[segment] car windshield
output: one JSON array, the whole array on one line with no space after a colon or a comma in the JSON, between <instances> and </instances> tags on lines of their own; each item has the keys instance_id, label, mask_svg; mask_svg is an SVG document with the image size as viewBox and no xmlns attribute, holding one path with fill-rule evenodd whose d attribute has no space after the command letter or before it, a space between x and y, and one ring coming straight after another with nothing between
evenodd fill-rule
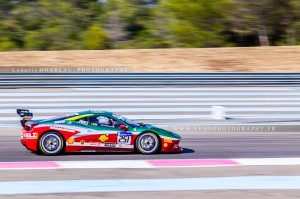
<instances>
[{"instance_id":1,"label":"car windshield","mask_svg":"<svg viewBox=\"0 0 300 199\"><path fill-rule=\"evenodd\" d=\"M137 127L141 126L137 123L121 115L113 114L113 116L122 121L128 124L133 127Z\"/></svg>"}]
</instances>

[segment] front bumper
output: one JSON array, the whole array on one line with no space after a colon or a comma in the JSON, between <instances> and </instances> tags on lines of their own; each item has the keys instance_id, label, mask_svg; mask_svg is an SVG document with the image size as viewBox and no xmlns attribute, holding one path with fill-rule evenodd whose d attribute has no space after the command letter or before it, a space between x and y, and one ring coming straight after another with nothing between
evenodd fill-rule
<instances>
[{"instance_id":1,"label":"front bumper","mask_svg":"<svg viewBox=\"0 0 300 199\"><path fill-rule=\"evenodd\" d=\"M182 140L176 140L166 139L162 139L162 152L174 153L178 153L182 151L182 146L181 148L180 141Z\"/></svg>"}]
</instances>

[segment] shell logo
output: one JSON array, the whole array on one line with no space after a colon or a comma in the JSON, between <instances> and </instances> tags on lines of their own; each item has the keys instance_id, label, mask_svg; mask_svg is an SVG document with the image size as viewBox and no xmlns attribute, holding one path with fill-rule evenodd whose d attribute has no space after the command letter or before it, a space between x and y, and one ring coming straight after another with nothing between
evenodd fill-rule
<instances>
[{"instance_id":1,"label":"shell logo","mask_svg":"<svg viewBox=\"0 0 300 199\"><path fill-rule=\"evenodd\" d=\"M172 143L172 140L170 139L164 139L164 142L167 143Z\"/></svg>"},{"instance_id":2,"label":"shell logo","mask_svg":"<svg viewBox=\"0 0 300 199\"><path fill-rule=\"evenodd\" d=\"M68 144L72 144L76 141L72 138L69 138L67 141Z\"/></svg>"}]
</instances>

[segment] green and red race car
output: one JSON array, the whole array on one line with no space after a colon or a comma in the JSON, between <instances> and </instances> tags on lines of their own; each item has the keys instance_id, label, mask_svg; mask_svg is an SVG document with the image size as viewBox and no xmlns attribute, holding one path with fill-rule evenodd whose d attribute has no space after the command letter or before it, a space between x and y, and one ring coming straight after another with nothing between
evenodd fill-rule
<instances>
[{"instance_id":1,"label":"green and red race car","mask_svg":"<svg viewBox=\"0 0 300 199\"><path fill-rule=\"evenodd\" d=\"M175 133L148 124L138 123L132 121L123 116L110 112L94 110L90 110L54 118L41 120L32 120L33 115L29 110L23 109L17 109L17 113L22 117L21 123L23 127L21 135L21 143L28 149L32 151L41 153L45 155L57 155L66 152L132 152L136 151L143 154L152 154L160 152L181 152L182 149L180 145L181 137Z\"/></svg>"}]
</instances>

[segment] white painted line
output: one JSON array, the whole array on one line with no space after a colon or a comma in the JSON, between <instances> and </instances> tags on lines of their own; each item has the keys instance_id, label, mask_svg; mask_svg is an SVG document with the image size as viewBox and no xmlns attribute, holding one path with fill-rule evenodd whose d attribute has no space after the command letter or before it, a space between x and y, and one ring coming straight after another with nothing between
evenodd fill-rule
<instances>
[{"instance_id":1,"label":"white painted line","mask_svg":"<svg viewBox=\"0 0 300 199\"><path fill-rule=\"evenodd\" d=\"M152 119L154 120L159 119L191 119L195 118L195 119L199 118L204 119L210 118L210 115L200 115L202 116L196 115L172 115L174 114L166 115L135 115L125 114L124 116L129 118L130 119L135 120ZM20 119L20 117L16 117L18 116L14 117L0 117L0 121L19 121ZM55 117L55 115L49 116L37 116L35 115L33 119L39 120L42 119L48 119L52 117Z\"/></svg>"},{"instance_id":2,"label":"white painted line","mask_svg":"<svg viewBox=\"0 0 300 199\"><path fill-rule=\"evenodd\" d=\"M285 96L299 96L300 92L284 92L286 93L278 92L169 92L171 93L165 92L126 92L122 93L118 92L65 92L63 93L0 93L1 98L2 97L15 97L42 97L49 96L47 97L56 96L109 96L126 96L124 97L131 96L183 96L181 95L188 96L276 96L280 95Z\"/></svg>"},{"instance_id":3,"label":"white painted line","mask_svg":"<svg viewBox=\"0 0 300 199\"><path fill-rule=\"evenodd\" d=\"M269 190L267 189L276 190L300 190L300 176L241 176L239 177L221 177L199 178L182 178L160 179L124 179L102 180L71 180L37 181L22 181L0 182L0 195L9 194L40 194L63 193L76 193L99 192L121 192L152 191L172 191L205 190Z\"/></svg>"},{"instance_id":4,"label":"white painted line","mask_svg":"<svg viewBox=\"0 0 300 199\"><path fill-rule=\"evenodd\" d=\"M147 88L121 88L123 89L117 88L72 88L73 90L86 91L116 91L120 92L129 91L144 91L142 92L149 91L225 91L223 90L230 91L243 91L247 90L252 91L267 91L269 90L274 91L291 90L290 88L272 87L232 87L220 88L210 87L212 88L198 87L194 88L188 87L166 88L168 87L160 88L162 87L155 88L151 88L145 87Z\"/></svg>"},{"instance_id":5,"label":"white painted line","mask_svg":"<svg viewBox=\"0 0 300 199\"><path fill-rule=\"evenodd\" d=\"M296 165L300 165L300 158L252 158L254 159L248 158L244 158L246 159L232 159L235 161L239 163L241 164L239 165L256 166L264 165L268 166L275 165L281 166Z\"/></svg>"},{"instance_id":6,"label":"white painted line","mask_svg":"<svg viewBox=\"0 0 300 199\"><path fill-rule=\"evenodd\" d=\"M218 125L250 125L254 126L259 125L282 125L280 126L287 125L300 125L300 122L284 122L286 121L271 122L267 121L267 122L230 122L220 122L214 121L212 122L179 122L170 123L172 122L164 123L156 123L151 122L151 125L160 127L164 128L173 127L178 128L178 130L180 130L180 126L187 128L191 127L190 128L190 129L194 126L199 126ZM3 127L21 127L21 125L18 121L17 123L4 124L0 124L0 128ZM1 117L0 119L1 121Z\"/></svg>"},{"instance_id":7,"label":"white painted line","mask_svg":"<svg viewBox=\"0 0 300 199\"><path fill-rule=\"evenodd\" d=\"M284 106L299 105L300 105L300 102L246 102L194 102L169 102L165 101L167 102L150 102L146 103L130 102L129 103L123 102L105 103L107 102L99 103L82 103L84 102L78 103L39 103L41 104L33 103L2 103L1 102L0 107L50 107L70 107L75 106L80 107L103 107L108 106L112 107L117 106L122 106L124 107L129 106L133 106L138 108L138 106L217 106L221 105L240 106L253 106L257 105L272 106L276 106L277 109L278 105Z\"/></svg>"},{"instance_id":8,"label":"white painted line","mask_svg":"<svg viewBox=\"0 0 300 199\"><path fill-rule=\"evenodd\" d=\"M105 168L151 168L154 167L147 162L148 161L140 160L133 160L135 161L127 160L116 160L114 161L56 161L56 162L61 168L74 169L86 169Z\"/></svg>"},{"instance_id":9,"label":"white painted line","mask_svg":"<svg viewBox=\"0 0 300 199\"><path fill-rule=\"evenodd\" d=\"M168 115L164 114L164 115L159 114L155 115L135 115L128 113L126 114L122 114L126 117L133 120L165 120L165 119L169 120L180 119L211 119L211 115L203 115L205 114L197 115L188 114L182 115L176 115L172 114ZM262 114L258 115L250 114L248 115L228 115L227 117L231 118L250 119L260 119L264 118L271 119L299 119L300 115L300 114ZM19 121L21 117L14 117L6 116L8 117L3 116L1 118L0 116L0 121ZM33 119L39 120L40 119L48 119L52 117L55 117L55 115L49 116L41 116L35 115Z\"/></svg>"},{"instance_id":10,"label":"white painted line","mask_svg":"<svg viewBox=\"0 0 300 199\"><path fill-rule=\"evenodd\" d=\"M0 162L0 170L13 170L17 169L21 170L24 169L28 170L43 169L96 169L119 168L119 169L126 168L171 168L194 167L203 167L244 166L285 166L300 165L300 160L299 156L294 158L248 158L226 159L172 159L150 160L116 160L94 161L56 161L48 162L50 161L36 162Z\"/></svg>"},{"instance_id":11,"label":"white painted line","mask_svg":"<svg viewBox=\"0 0 300 199\"><path fill-rule=\"evenodd\" d=\"M209 112L213 109L209 108L109 108L109 110L105 110L103 111L116 112L139 113L150 113L157 112L161 113L166 112ZM247 112L251 111L256 112L264 112L268 111L275 112L285 112L287 111L292 112L296 112L300 111L300 107L276 107L262 108L258 107L250 108L247 107L243 108L231 108L233 107L225 109L228 112ZM81 109L75 108L66 108L56 109L52 108L54 109L30 109L30 110L33 114L38 113L66 113L79 112L88 110L89 109L83 108L79 108ZM16 113L16 109L0 109L0 114Z\"/></svg>"},{"instance_id":12,"label":"white painted line","mask_svg":"<svg viewBox=\"0 0 300 199\"><path fill-rule=\"evenodd\" d=\"M212 98L180 98L174 97L160 98L160 96L155 97L157 98L141 98L137 97L131 98L110 98L112 97L106 98L92 98L88 97L84 98L80 97L72 98L15 98L17 97L11 98L0 98L0 102L120 102L118 103L127 102L171 102L173 101L182 103L183 102L191 102L189 101L198 102L209 102L213 101L218 102L234 101L233 104L236 101L244 101L248 102L259 101L267 102L272 101L278 101L282 102L291 103L288 101L296 101L297 104L300 100L300 98L288 98L290 97L285 98L281 96L280 98L276 97L272 98L248 98L250 97L244 98L229 98L225 97L219 98L220 97ZM60 96L56 96L54 97L58 97Z\"/></svg>"}]
</instances>

